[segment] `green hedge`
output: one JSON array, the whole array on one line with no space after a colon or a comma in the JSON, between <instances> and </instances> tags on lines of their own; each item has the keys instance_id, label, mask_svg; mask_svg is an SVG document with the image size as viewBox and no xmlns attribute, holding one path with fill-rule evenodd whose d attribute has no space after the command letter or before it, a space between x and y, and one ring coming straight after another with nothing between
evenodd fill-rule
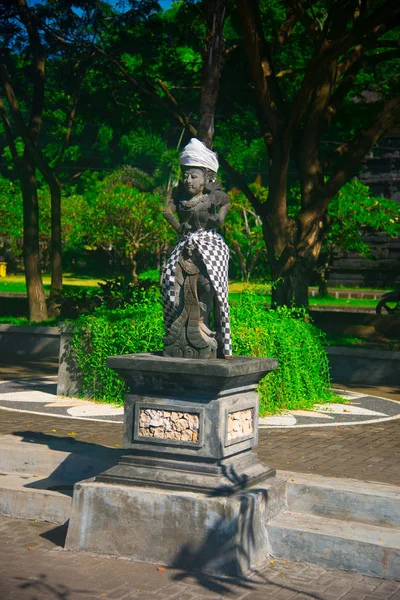
<instances>
[{"instance_id":1,"label":"green hedge","mask_svg":"<svg viewBox=\"0 0 400 600\"><path fill-rule=\"evenodd\" d=\"M329 372L327 356L324 350L324 335L301 315L290 309L280 309L276 311L265 311L262 296L250 293L242 295L240 301L231 305L231 320L234 355L248 355L278 358L278 369L262 380L259 387L261 414L273 413L283 409L294 409L312 407L315 402L332 401L333 395L329 389ZM83 376L84 386L83 395L108 402L122 402L125 389L124 383L116 373L105 366L107 356L133 353L158 351L162 349L162 338L164 334L160 296L158 292L152 292L138 305L130 308L111 310L100 308L90 315L81 316L74 324L72 347Z\"/></svg>"}]
</instances>

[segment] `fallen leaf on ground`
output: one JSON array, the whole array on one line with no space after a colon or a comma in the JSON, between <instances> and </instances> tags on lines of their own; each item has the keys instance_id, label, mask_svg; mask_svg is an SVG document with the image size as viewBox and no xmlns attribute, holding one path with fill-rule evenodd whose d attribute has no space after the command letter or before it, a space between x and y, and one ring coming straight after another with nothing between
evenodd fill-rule
<instances>
[{"instance_id":1,"label":"fallen leaf on ground","mask_svg":"<svg viewBox=\"0 0 400 600\"><path fill-rule=\"evenodd\" d=\"M270 562L270 564L274 564L276 562L272 559Z\"/></svg>"},{"instance_id":2,"label":"fallen leaf on ground","mask_svg":"<svg viewBox=\"0 0 400 600\"><path fill-rule=\"evenodd\" d=\"M30 546L27 547L29 551L34 551L34 548Z\"/></svg>"}]
</instances>

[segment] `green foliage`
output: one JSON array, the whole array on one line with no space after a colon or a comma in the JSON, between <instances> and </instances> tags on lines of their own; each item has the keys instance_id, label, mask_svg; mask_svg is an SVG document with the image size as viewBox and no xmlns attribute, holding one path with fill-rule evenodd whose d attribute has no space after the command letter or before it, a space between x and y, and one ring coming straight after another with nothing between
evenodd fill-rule
<instances>
[{"instance_id":1,"label":"green foliage","mask_svg":"<svg viewBox=\"0 0 400 600\"><path fill-rule=\"evenodd\" d=\"M129 269L132 278L136 279L137 260L141 260L146 268L153 267L157 254L166 243L173 238L173 233L162 215L162 206L165 202L162 197L149 191L143 191L143 187L148 189L149 177L137 169L126 167L113 173L102 181L93 181L83 194L74 194L65 198L65 210L63 216L63 229L68 248L78 253L79 249L94 252L99 250L108 254L114 265L114 272ZM141 181L143 185L141 190L133 186Z\"/></svg>"},{"instance_id":2,"label":"green foliage","mask_svg":"<svg viewBox=\"0 0 400 600\"><path fill-rule=\"evenodd\" d=\"M372 196L369 187L356 178L343 186L343 187L330 204L328 209L329 221L325 239L325 249L331 251L354 251L371 258L370 246L364 241L363 234L370 232L382 232L394 237L400 234L400 207L392 200L386 198ZM296 185L290 188L288 200L290 208L289 213L292 218L296 218L300 211L301 205L300 187Z\"/></svg>"},{"instance_id":3,"label":"green foliage","mask_svg":"<svg viewBox=\"0 0 400 600\"><path fill-rule=\"evenodd\" d=\"M239 279L248 281L250 277L265 277L266 267L266 251L263 237L261 221L245 196L237 190L233 188L229 193L231 200L230 209L225 219L222 230L226 242L230 250L230 276L235 279Z\"/></svg>"},{"instance_id":4,"label":"green foliage","mask_svg":"<svg viewBox=\"0 0 400 600\"><path fill-rule=\"evenodd\" d=\"M384 233L392 237L400 235L400 207L393 200L381 197L374 197L367 186L357 179L353 180L345 184L329 205L328 210L328 223L324 238L323 246L316 270L320 279L320 288L326 290L326 286L329 270L335 257L340 253L355 252L369 259L373 257L366 233ZM299 185L295 185L290 188L288 197L289 209L289 217L296 219L301 209L301 195Z\"/></svg>"},{"instance_id":5,"label":"green foliage","mask_svg":"<svg viewBox=\"0 0 400 600\"><path fill-rule=\"evenodd\" d=\"M57 296L55 294L55 301L60 305L60 319L75 319L84 314L90 314L100 307L104 309L122 309L140 305L147 297L147 292L153 283L145 279L137 283L133 283L122 277L118 277L102 282L98 282L98 287L94 288L75 286L64 286Z\"/></svg>"},{"instance_id":6,"label":"green foliage","mask_svg":"<svg viewBox=\"0 0 400 600\"><path fill-rule=\"evenodd\" d=\"M276 310L266 310L263 297L255 294L247 293L242 295L241 301L232 305L231 312L231 326L233 333L233 354L277 358L279 368L262 380L259 386L261 414L273 413L285 409L311 408L315 403L333 401L333 395L329 389L329 369L327 356L324 349L325 335L311 323L303 310L283 307Z\"/></svg>"},{"instance_id":7,"label":"green foliage","mask_svg":"<svg viewBox=\"0 0 400 600\"><path fill-rule=\"evenodd\" d=\"M372 196L368 187L358 180L354 179L343 187L329 206L328 212L330 219L330 223L325 242L326 246L342 250L355 251L366 257L372 257L370 248L363 238L363 232L383 232L392 237L398 236L400 232L400 208L394 200Z\"/></svg>"},{"instance_id":8,"label":"green foliage","mask_svg":"<svg viewBox=\"0 0 400 600\"><path fill-rule=\"evenodd\" d=\"M20 188L18 183L11 181L0 176L0 238L12 247L13 251L17 253L16 240L22 237L23 233L22 197Z\"/></svg>"},{"instance_id":9,"label":"green foliage","mask_svg":"<svg viewBox=\"0 0 400 600\"><path fill-rule=\"evenodd\" d=\"M58 325L59 319L55 318L49 319L39 322L31 321L25 317L0 317L0 324L6 324L18 326L31 326L36 327L34 326L47 327L54 327Z\"/></svg>"},{"instance_id":10,"label":"green foliage","mask_svg":"<svg viewBox=\"0 0 400 600\"><path fill-rule=\"evenodd\" d=\"M261 401L260 408L261 414L273 413L284 409L311 408L315 402L333 401L334 397L329 390L329 377L327 357L323 347L325 342L323 334L310 323L305 321L304 313L288 309L265 311L263 296L245 293L241 297L240 302L234 303L231 310L234 354L242 355L274 357L278 359L279 368L263 380L259 387ZM75 322L72 346L84 379L84 395L108 402L122 402L125 387L119 376L105 366L107 356L143 352L154 352L162 349L162 338L164 334L160 293L156 288L141 296L141 302L134 306L123 309L107 310L102 307L87 315L82 316Z\"/></svg>"},{"instance_id":11,"label":"green foliage","mask_svg":"<svg viewBox=\"0 0 400 600\"><path fill-rule=\"evenodd\" d=\"M155 299L151 293L136 307L110 310L103 308L96 309L93 314L81 316L74 324L74 332L71 346L83 375L83 395L105 401L121 403L126 390L125 384L117 374L106 366L106 360L108 356L141 352L151 352L161 350L162 346L162 338L164 334L161 303L159 297Z\"/></svg>"},{"instance_id":12,"label":"green foliage","mask_svg":"<svg viewBox=\"0 0 400 600\"><path fill-rule=\"evenodd\" d=\"M159 284L160 280L161 274L159 269L148 269L144 271L138 276L139 281L149 281L150 283Z\"/></svg>"}]
</instances>

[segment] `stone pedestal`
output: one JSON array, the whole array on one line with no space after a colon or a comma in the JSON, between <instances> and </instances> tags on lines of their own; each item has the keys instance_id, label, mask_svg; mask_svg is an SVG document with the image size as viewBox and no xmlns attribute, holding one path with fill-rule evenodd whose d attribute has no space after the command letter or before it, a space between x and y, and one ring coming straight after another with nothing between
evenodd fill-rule
<instances>
[{"instance_id":1,"label":"stone pedestal","mask_svg":"<svg viewBox=\"0 0 400 600\"><path fill-rule=\"evenodd\" d=\"M153 354L139 354L108 358L108 365L119 373L127 382L130 390L125 399L124 447L128 450L119 463L93 480L75 485L73 507L66 548L127 556L135 559L191 568L214 570L221 573L240 574L257 565L267 556L265 526L268 515L284 500L282 487L276 479L274 470L261 464L253 451L258 439L258 396L256 389L259 380L276 367L276 360L241 357L210 360L174 358Z\"/></svg>"}]
</instances>

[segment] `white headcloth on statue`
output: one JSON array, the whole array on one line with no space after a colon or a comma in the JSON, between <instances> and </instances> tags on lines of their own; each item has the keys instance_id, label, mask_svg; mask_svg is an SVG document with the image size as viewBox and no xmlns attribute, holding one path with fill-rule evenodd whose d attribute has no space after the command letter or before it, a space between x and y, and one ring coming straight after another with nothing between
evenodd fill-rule
<instances>
[{"instance_id":1,"label":"white headcloth on statue","mask_svg":"<svg viewBox=\"0 0 400 600\"><path fill-rule=\"evenodd\" d=\"M217 173L219 165L216 153L206 147L201 141L196 138L192 138L183 150L179 157L179 162L181 166L191 167L200 167L205 168Z\"/></svg>"}]
</instances>

